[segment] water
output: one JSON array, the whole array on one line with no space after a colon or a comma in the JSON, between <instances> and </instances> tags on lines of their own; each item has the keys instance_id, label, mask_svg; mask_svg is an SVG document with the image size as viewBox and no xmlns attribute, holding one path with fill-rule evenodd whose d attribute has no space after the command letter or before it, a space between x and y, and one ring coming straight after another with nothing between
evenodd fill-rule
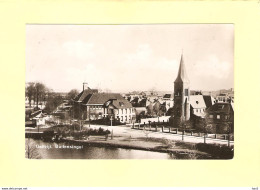
<instances>
[{"instance_id":1,"label":"water","mask_svg":"<svg viewBox=\"0 0 260 190\"><path fill-rule=\"evenodd\" d=\"M42 159L174 159L173 155L167 153L163 153L147 151L128 149L105 147L99 147L83 145L79 145L71 143L65 143L43 142L42 140L38 140L30 139L29 146L30 144L30 149L29 153L33 151L33 154ZM66 148L63 146L71 146ZM57 146L61 147L63 148L57 148Z\"/></svg>"}]
</instances>

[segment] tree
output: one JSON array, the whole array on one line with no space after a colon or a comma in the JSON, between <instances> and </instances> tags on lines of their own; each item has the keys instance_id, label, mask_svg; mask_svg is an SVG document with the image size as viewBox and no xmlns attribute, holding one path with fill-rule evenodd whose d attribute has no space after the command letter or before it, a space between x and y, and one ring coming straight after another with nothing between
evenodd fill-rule
<instances>
[{"instance_id":1,"label":"tree","mask_svg":"<svg viewBox=\"0 0 260 190\"><path fill-rule=\"evenodd\" d=\"M29 140L31 139L29 138L25 140L25 157L29 159L40 159L41 157L37 150L35 144Z\"/></svg>"},{"instance_id":2,"label":"tree","mask_svg":"<svg viewBox=\"0 0 260 190\"><path fill-rule=\"evenodd\" d=\"M154 104L153 109L153 113L157 116L159 116L160 108L160 102L158 101Z\"/></svg>"},{"instance_id":3,"label":"tree","mask_svg":"<svg viewBox=\"0 0 260 190\"><path fill-rule=\"evenodd\" d=\"M159 115L161 116L166 114L166 108L165 103L164 103L160 105Z\"/></svg>"},{"instance_id":4,"label":"tree","mask_svg":"<svg viewBox=\"0 0 260 190\"><path fill-rule=\"evenodd\" d=\"M63 98L60 96L52 96L48 97L46 105L44 110L48 113L50 113L54 111L63 101Z\"/></svg>"},{"instance_id":5,"label":"tree","mask_svg":"<svg viewBox=\"0 0 260 190\"><path fill-rule=\"evenodd\" d=\"M197 119L197 121L195 125L196 129L200 132L209 133L216 133L216 129L215 125L213 125L208 117L208 115L207 115L203 118Z\"/></svg>"},{"instance_id":6,"label":"tree","mask_svg":"<svg viewBox=\"0 0 260 190\"><path fill-rule=\"evenodd\" d=\"M35 84L33 83L29 83L29 84L26 88L26 96L28 97L29 101L29 105L31 108L31 102L35 93Z\"/></svg>"},{"instance_id":7,"label":"tree","mask_svg":"<svg viewBox=\"0 0 260 190\"><path fill-rule=\"evenodd\" d=\"M166 113L167 116L173 116L174 110L173 108L169 108L167 112Z\"/></svg>"},{"instance_id":8,"label":"tree","mask_svg":"<svg viewBox=\"0 0 260 190\"><path fill-rule=\"evenodd\" d=\"M69 91L66 97L66 99L71 100L75 98L79 93L80 92L76 89L73 89Z\"/></svg>"},{"instance_id":9,"label":"tree","mask_svg":"<svg viewBox=\"0 0 260 190\"><path fill-rule=\"evenodd\" d=\"M47 87L42 83L38 82L31 82L26 88L26 96L27 96L29 100L29 104L31 108L31 102L33 99L35 103L36 100L37 109L38 107L39 101L45 101L46 96L46 92L48 91Z\"/></svg>"},{"instance_id":10,"label":"tree","mask_svg":"<svg viewBox=\"0 0 260 190\"><path fill-rule=\"evenodd\" d=\"M46 93L44 92L46 92L46 88L44 84L42 83L37 82L36 84L35 82L35 90L36 102L36 106L38 109L39 99L42 101L44 98Z\"/></svg>"},{"instance_id":11,"label":"tree","mask_svg":"<svg viewBox=\"0 0 260 190\"><path fill-rule=\"evenodd\" d=\"M153 109L153 105L151 102L147 107L147 113L150 117L151 116L154 114Z\"/></svg>"}]
</instances>

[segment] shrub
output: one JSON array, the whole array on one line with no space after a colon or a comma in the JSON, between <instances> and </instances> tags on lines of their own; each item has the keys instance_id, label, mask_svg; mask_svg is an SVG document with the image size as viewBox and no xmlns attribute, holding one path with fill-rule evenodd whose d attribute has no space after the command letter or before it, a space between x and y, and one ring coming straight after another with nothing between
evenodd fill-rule
<instances>
[{"instance_id":1,"label":"shrub","mask_svg":"<svg viewBox=\"0 0 260 190\"><path fill-rule=\"evenodd\" d=\"M200 143L196 145L197 149L200 151L208 153L217 158L224 159L232 159L234 153L232 148L227 146L211 144L209 144Z\"/></svg>"}]
</instances>

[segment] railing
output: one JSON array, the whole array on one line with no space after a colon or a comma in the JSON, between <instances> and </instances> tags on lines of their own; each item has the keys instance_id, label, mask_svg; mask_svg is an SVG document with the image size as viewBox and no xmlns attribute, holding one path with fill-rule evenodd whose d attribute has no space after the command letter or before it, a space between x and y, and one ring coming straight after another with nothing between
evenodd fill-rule
<instances>
[{"instance_id":1,"label":"railing","mask_svg":"<svg viewBox=\"0 0 260 190\"><path fill-rule=\"evenodd\" d=\"M170 134L183 137L180 139L184 140L186 138L190 138L199 139L206 143L226 144L226 145L230 146L234 145L234 136L230 134L210 134L199 132L193 129L186 129L186 130L178 128L173 128L166 125L162 125L162 123L157 124L153 125L149 124L142 124L138 123L136 124L132 124L132 129L143 130L144 130L152 132L157 132L165 134Z\"/></svg>"}]
</instances>

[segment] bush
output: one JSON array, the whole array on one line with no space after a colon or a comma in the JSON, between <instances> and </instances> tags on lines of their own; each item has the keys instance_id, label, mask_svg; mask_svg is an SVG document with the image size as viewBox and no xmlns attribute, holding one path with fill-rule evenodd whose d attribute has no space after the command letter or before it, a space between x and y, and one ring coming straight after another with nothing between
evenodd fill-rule
<instances>
[{"instance_id":1,"label":"bush","mask_svg":"<svg viewBox=\"0 0 260 190\"><path fill-rule=\"evenodd\" d=\"M233 149L230 147L218 145L212 144L208 144L200 143L196 145L196 146L199 151L205 152L210 154L214 157L222 159L232 159L234 154Z\"/></svg>"}]
</instances>

